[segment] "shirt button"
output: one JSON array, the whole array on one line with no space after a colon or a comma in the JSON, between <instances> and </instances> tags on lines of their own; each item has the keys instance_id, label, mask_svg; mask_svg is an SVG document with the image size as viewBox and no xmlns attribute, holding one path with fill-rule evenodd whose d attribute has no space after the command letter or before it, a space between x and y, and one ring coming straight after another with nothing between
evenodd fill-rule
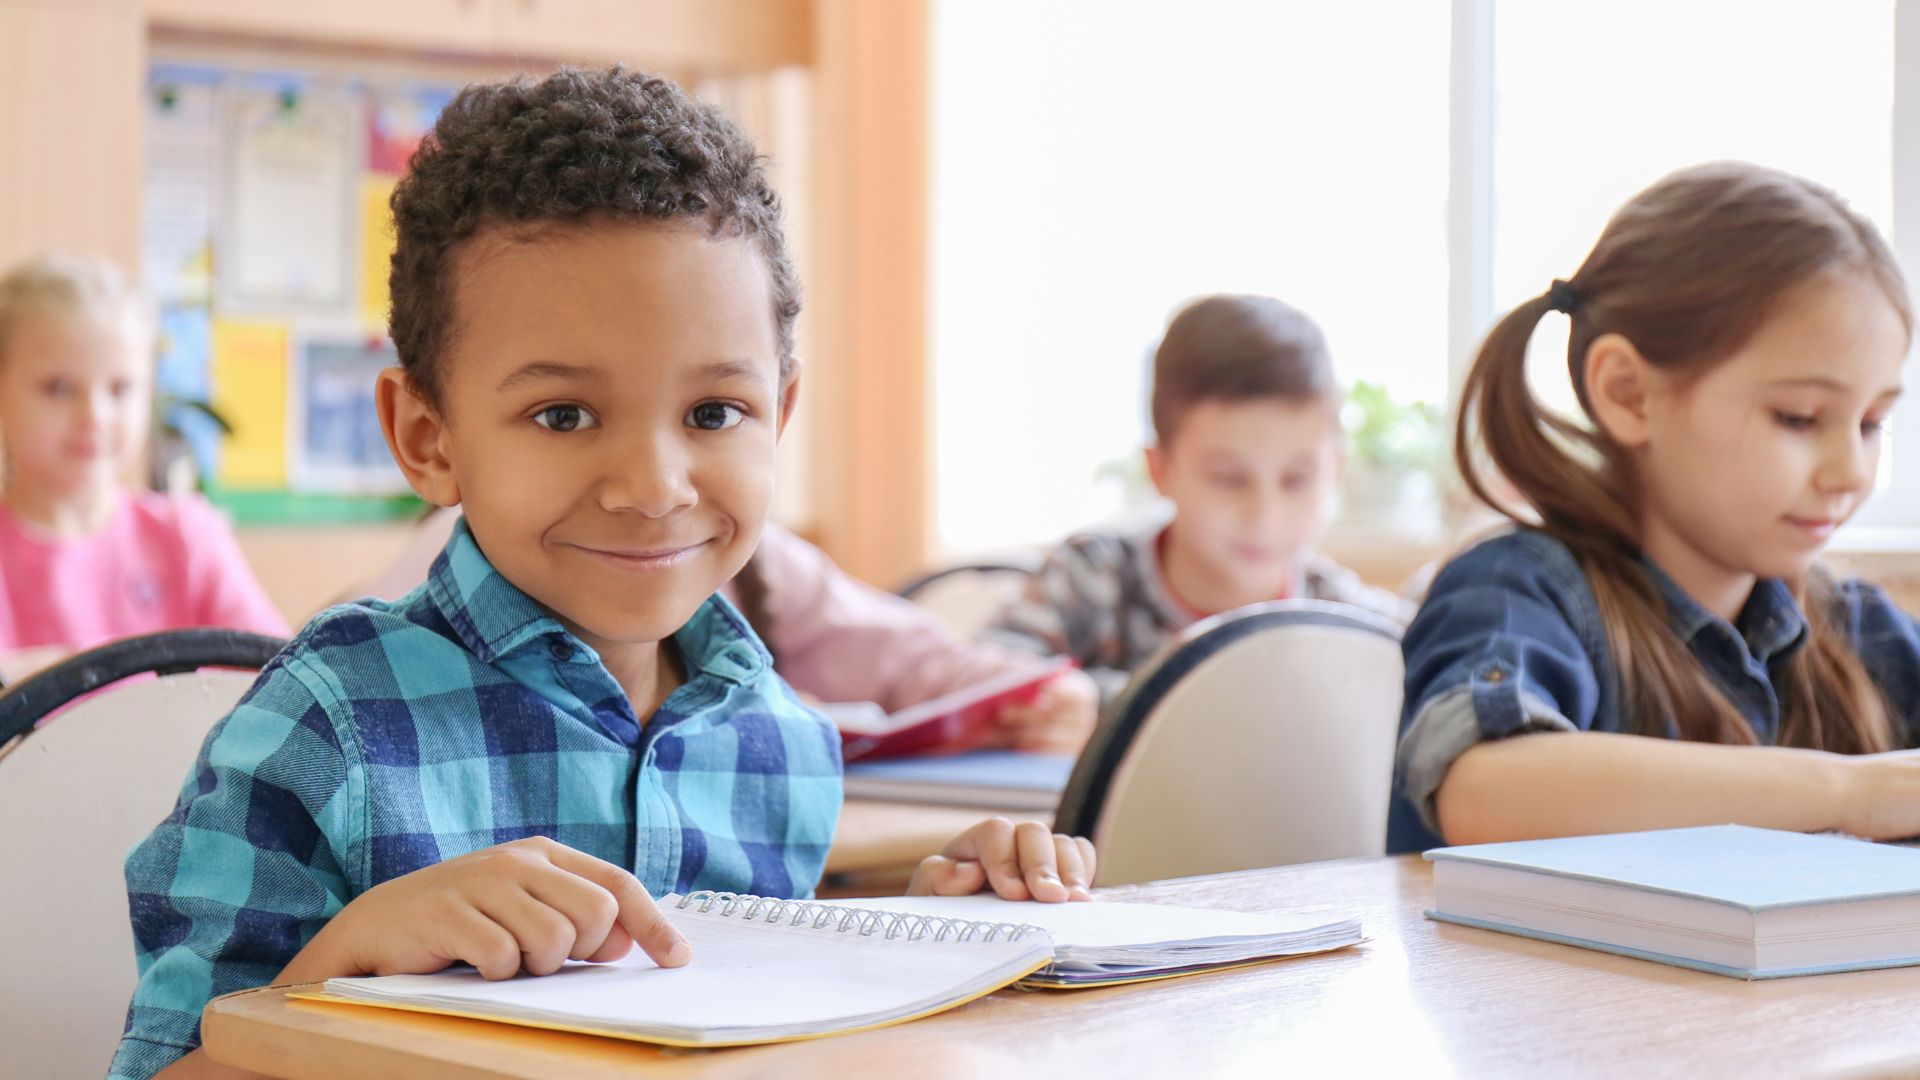
<instances>
[{"instance_id":1,"label":"shirt button","mask_svg":"<svg viewBox=\"0 0 1920 1080\"><path fill-rule=\"evenodd\" d=\"M550 655L557 661L568 661L574 656L574 649L567 643L558 639L550 641L549 646Z\"/></svg>"},{"instance_id":2,"label":"shirt button","mask_svg":"<svg viewBox=\"0 0 1920 1080\"><path fill-rule=\"evenodd\" d=\"M1485 681L1489 683L1496 684L1503 682L1505 677L1505 673L1503 669L1496 668L1485 674Z\"/></svg>"}]
</instances>

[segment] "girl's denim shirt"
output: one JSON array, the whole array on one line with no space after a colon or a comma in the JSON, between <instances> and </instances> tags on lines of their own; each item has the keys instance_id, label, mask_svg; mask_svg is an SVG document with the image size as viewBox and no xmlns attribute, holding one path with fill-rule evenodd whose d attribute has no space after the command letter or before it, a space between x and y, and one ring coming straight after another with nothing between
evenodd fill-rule
<instances>
[{"instance_id":1,"label":"girl's denim shirt","mask_svg":"<svg viewBox=\"0 0 1920 1080\"><path fill-rule=\"evenodd\" d=\"M1539 731L1634 731L1637 726L1623 713L1603 623L1584 572L1564 544L1537 530L1521 529L1484 541L1442 569L1404 639L1406 684L1388 835L1389 852L1415 851L1440 845L1433 799L1450 765L1480 741ZM1762 578L1732 625L1702 608L1653 563L1646 562L1675 630L1764 744L1777 741L1781 715L1780 676L1785 663L1805 642L1806 620L1783 581ZM1832 619L1850 640L1889 704L1898 740L1911 747L1920 722L1920 636L1914 620L1871 583L1851 579L1836 586Z\"/></svg>"}]
</instances>

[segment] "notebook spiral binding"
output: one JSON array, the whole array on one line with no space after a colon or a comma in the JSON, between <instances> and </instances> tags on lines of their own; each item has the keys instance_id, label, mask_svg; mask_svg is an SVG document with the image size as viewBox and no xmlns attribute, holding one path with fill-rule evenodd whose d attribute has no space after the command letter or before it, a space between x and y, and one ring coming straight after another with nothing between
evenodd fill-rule
<instances>
[{"instance_id":1,"label":"notebook spiral binding","mask_svg":"<svg viewBox=\"0 0 1920 1080\"><path fill-rule=\"evenodd\" d=\"M973 920L846 907L812 901L789 900L710 890L698 890L680 897L675 908L684 909L697 904L697 911L704 914L717 908L721 917L739 916L747 922L757 918L769 925L779 924L857 933L862 936L880 935L886 940L969 942L976 939L987 943L1000 939L1019 941L1029 934L1045 934L1046 930L1032 925Z\"/></svg>"}]
</instances>

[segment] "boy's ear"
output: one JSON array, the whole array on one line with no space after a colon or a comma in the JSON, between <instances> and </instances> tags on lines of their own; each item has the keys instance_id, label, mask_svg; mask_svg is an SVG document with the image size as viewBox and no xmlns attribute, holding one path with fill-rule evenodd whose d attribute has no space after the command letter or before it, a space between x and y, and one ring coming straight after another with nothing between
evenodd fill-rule
<instances>
[{"instance_id":1,"label":"boy's ear","mask_svg":"<svg viewBox=\"0 0 1920 1080\"><path fill-rule=\"evenodd\" d=\"M1156 443L1145 446L1144 453L1148 474L1158 494L1163 497L1170 497L1168 491L1168 471L1167 452L1160 444Z\"/></svg>"},{"instance_id":2,"label":"boy's ear","mask_svg":"<svg viewBox=\"0 0 1920 1080\"><path fill-rule=\"evenodd\" d=\"M393 456L413 490L429 502L445 507L457 505L461 499L448 451L444 420L417 389L403 368L387 367L379 374L376 386L376 404L383 432Z\"/></svg>"},{"instance_id":3,"label":"boy's ear","mask_svg":"<svg viewBox=\"0 0 1920 1080\"><path fill-rule=\"evenodd\" d=\"M792 361L791 369L780 392L779 415L776 431L776 438L784 434L785 429L792 416L797 403L798 392L804 365L800 359L796 357Z\"/></svg>"},{"instance_id":4,"label":"boy's ear","mask_svg":"<svg viewBox=\"0 0 1920 1080\"><path fill-rule=\"evenodd\" d=\"M1623 334L1607 333L1598 337L1588 348L1583 375L1583 390L1593 410L1596 423L1607 436L1623 448L1634 449L1646 444L1651 434L1650 416L1652 400L1660 382L1659 373Z\"/></svg>"}]
</instances>

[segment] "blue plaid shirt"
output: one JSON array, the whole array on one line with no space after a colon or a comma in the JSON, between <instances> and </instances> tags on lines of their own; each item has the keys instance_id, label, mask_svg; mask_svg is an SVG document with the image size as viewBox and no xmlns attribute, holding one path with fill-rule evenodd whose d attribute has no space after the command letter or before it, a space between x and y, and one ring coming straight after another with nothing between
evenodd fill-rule
<instances>
[{"instance_id":1,"label":"blue plaid shirt","mask_svg":"<svg viewBox=\"0 0 1920 1080\"><path fill-rule=\"evenodd\" d=\"M1433 798L1452 763L1478 743L1535 731L1633 731L1636 727L1621 705L1604 622L1584 572L1568 548L1542 531L1519 529L1479 544L1442 569L1403 640L1406 676L1400 743L1387 840L1388 852L1418 851L1441 844L1434 816ZM1806 622L1788 587L1778 579L1760 579L1733 624L1705 610L1651 561L1645 561L1674 630L1765 745L1776 742L1781 721L1780 678L1783 663L1806 643ZM1920 626L1871 583L1850 579L1836 584L1830 619L1845 633L1891 710L1896 737L1910 747L1920 733Z\"/></svg>"},{"instance_id":2,"label":"blue plaid shirt","mask_svg":"<svg viewBox=\"0 0 1920 1080\"><path fill-rule=\"evenodd\" d=\"M308 625L207 738L174 812L130 853L125 867L140 977L111 1075L146 1078L198 1045L201 1010L216 995L268 983L347 902L378 884L453 857L514 839L541 835L632 870L652 894L716 888L785 897L811 894L824 863L841 802L839 737L773 673L767 653L731 605L716 595L674 636L688 677L643 728L625 694L591 650L492 568L462 522L421 588L393 604L369 600L332 608Z\"/></svg>"}]
</instances>

